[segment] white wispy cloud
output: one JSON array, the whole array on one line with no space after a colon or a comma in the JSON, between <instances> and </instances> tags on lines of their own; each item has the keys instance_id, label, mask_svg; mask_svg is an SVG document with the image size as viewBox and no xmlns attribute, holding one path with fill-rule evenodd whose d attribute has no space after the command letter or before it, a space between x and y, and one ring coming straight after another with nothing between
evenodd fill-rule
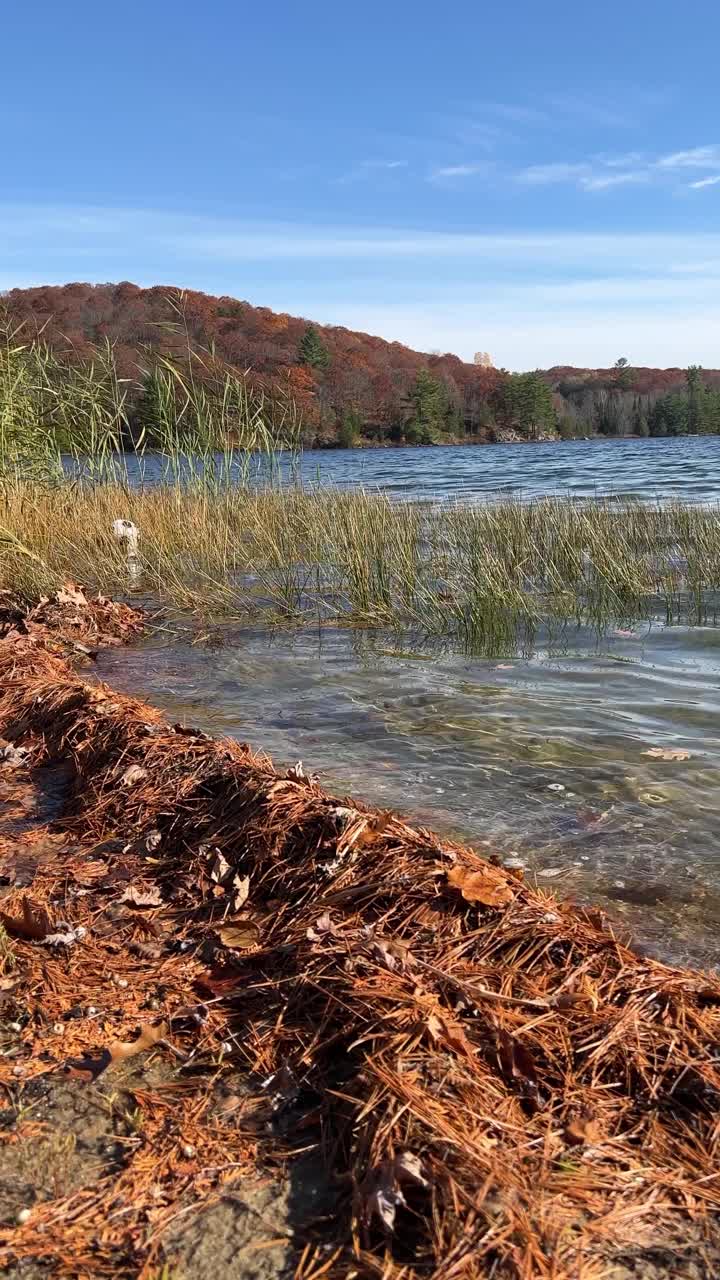
<instances>
[{"instance_id":1,"label":"white wispy cloud","mask_svg":"<svg viewBox=\"0 0 720 1280\"><path fill-rule=\"evenodd\" d=\"M587 94L555 93L536 96L532 102L483 101L472 104L471 110L476 117L494 117L508 124L533 129L551 125L554 130L575 129L579 121L586 125L615 130L637 125L638 120L667 102L667 91L624 86L618 88L611 101L604 97Z\"/></svg>"},{"instance_id":2,"label":"white wispy cloud","mask_svg":"<svg viewBox=\"0 0 720 1280\"><path fill-rule=\"evenodd\" d=\"M553 109L556 116L574 125L579 121L592 125L611 129L636 127L639 120L650 115L667 102L667 91L639 86L618 85L611 94L602 96L589 94L565 93L556 93L548 96L546 100Z\"/></svg>"},{"instance_id":3,"label":"white wispy cloud","mask_svg":"<svg viewBox=\"0 0 720 1280\"><path fill-rule=\"evenodd\" d=\"M530 166L520 171L517 175L518 181L531 185L545 185L577 181L591 176L591 167L586 163L551 162L551 163Z\"/></svg>"},{"instance_id":4,"label":"white wispy cloud","mask_svg":"<svg viewBox=\"0 0 720 1280\"><path fill-rule=\"evenodd\" d=\"M647 165L647 158L643 153L636 151L617 154L615 153L601 153L593 157L593 162L611 169L626 168L635 168Z\"/></svg>"},{"instance_id":5,"label":"white wispy cloud","mask_svg":"<svg viewBox=\"0 0 720 1280\"><path fill-rule=\"evenodd\" d=\"M709 176L689 184L690 189L700 189L716 185L720 183L720 174Z\"/></svg>"},{"instance_id":6,"label":"white wispy cloud","mask_svg":"<svg viewBox=\"0 0 720 1280\"><path fill-rule=\"evenodd\" d=\"M642 184L650 181L650 173L646 170L631 170L624 172L594 174L580 179L580 186L586 191L601 191L621 186Z\"/></svg>"},{"instance_id":7,"label":"white wispy cloud","mask_svg":"<svg viewBox=\"0 0 720 1280\"><path fill-rule=\"evenodd\" d=\"M659 157L655 163L658 169L707 168L720 165L720 144L711 144L678 151Z\"/></svg>"},{"instance_id":8,"label":"white wispy cloud","mask_svg":"<svg viewBox=\"0 0 720 1280\"><path fill-rule=\"evenodd\" d=\"M368 179L375 173L387 172L409 168L409 161L401 158L392 160L366 160L359 163L356 167L337 177L333 181L339 184L349 183Z\"/></svg>"},{"instance_id":9,"label":"white wispy cloud","mask_svg":"<svg viewBox=\"0 0 720 1280\"><path fill-rule=\"evenodd\" d=\"M617 155L601 153L585 161L555 161L530 166L515 173L515 181L529 185L571 184L587 192L600 192L622 187L654 183L661 185L683 185L681 178L691 169L720 168L720 143L665 154L649 158L635 151ZM689 184L694 189L715 185L716 177L712 175Z\"/></svg>"},{"instance_id":10,"label":"white wispy cloud","mask_svg":"<svg viewBox=\"0 0 720 1280\"><path fill-rule=\"evenodd\" d=\"M439 167L430 172L429 179L432 181L461 178L473 176L487 172L487 166L485 165L466 163Z\"/></svg>"}]
</instances>

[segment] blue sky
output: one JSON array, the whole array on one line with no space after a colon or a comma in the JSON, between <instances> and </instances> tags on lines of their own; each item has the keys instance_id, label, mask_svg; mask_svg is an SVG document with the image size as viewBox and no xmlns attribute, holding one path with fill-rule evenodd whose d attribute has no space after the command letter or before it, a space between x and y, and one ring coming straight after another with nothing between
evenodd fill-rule
<instances>
[{"instance_id":1,"label":"blue sky","mask_svg":"<svg viewBox=\"0 0 720 1280\"><path fill-rule=\"evenodd\" d=\"M241 0L145 0L113 5L35 0L4 11L0 101L5 124L0 199L0 288L81 280L173 284L241 297L259 305L359 328L427 350L490 351L497 363L515 369L562 363L604 365L623 354L636 364L720 364L720 118L717 84L720 9L714 0L624 0L584 6L568 0L506 0L506 4L388 0L345 6L325 0L247 4Z\"/></svg>"}]
</instances>

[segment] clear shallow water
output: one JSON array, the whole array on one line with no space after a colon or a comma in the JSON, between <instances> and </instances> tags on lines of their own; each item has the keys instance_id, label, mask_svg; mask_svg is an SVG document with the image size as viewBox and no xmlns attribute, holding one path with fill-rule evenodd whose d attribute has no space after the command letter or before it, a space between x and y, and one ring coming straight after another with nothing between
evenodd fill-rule
<instances>
[{"instance_id":1,"label":"clear shallow water","mask_svg":"<svg viewBox=\"0 0 720 1280\"><path fill-rule=\"evenodd\" d=\"M228 734L267 750L280 762L304 761L329 786L399 810L443 832L520 857L540 885L604 906L640 940L665 957L714 965L720 916L720 845L717 838L720 790L720 629L654 626L597 640L590 632L565 632L560 643L526 656L490 660L398 650L397 642L336 629L270 636L259 631L227 633L225 646L211 650L159 636L137 649L102 654L99 673L115 686L165 707L172 716L217 734ZM642 754L658 746L687 749L690 760L668 762Z\"/></svg>"},{"instance_id":2,"label":"clear shallow water","mask_svg":"<svg viewBox=\"0 0 720 1280\"><path fill-rule=\"evenodd\" d=\"M381 489L398 498L482 500L500 496L536 497L551 494L565 494L579 498L608 493L647 500L679 498L692 502L720 501L720 437L700 437L657 440L599 440L519 445L459 446L313 451L292 462L287 457L280 462L280 475L285 479L296 478L306 485L316 484ZM158 457L148 457L144 462L146 484L158 481L163 469ZM130 456L125 461L131 475L137 475L138 462ZM258 461L253 474L267 477L266 464Z\"/></svg>"}]
</instances>

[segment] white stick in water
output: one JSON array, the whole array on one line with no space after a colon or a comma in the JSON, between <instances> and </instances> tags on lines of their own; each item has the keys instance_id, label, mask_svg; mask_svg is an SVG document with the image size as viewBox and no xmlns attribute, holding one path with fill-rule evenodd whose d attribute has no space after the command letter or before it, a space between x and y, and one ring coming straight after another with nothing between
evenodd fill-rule
<instances>
[{"instance_id":1,"label":"white stick in water","mask_svg":"<svg viewBox=\"0 0 720 1280\"><path fill-rule=\"evenodd\" d=\"M130 578L134 583L139 578L141 570L139 560L139 529L132 521L125 519L116 519L113 523L112 528L114 537L120 542L125 543L128 569Z\"/></svg>"}]
</instances>

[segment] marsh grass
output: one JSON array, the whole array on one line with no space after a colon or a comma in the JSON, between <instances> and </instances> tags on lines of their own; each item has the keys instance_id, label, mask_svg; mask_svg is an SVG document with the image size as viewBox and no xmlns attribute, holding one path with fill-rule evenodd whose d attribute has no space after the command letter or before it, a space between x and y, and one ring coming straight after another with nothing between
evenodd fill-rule
<instances>
[{"instance_id":1,"label":"marsh grass","mask_svg":"<svg viewBox=\"0 0 720 1280\"><path fill-rule=\"evenodd\" d=\"M168 605L207 616L225 615L274 623L328 622L382 627L450 638L473 650L539 625L546 619L595 624L660 616L664 621L713 622L720 579L720 516L716 508L593 501L545 500L527 503L501 501L478 508L456 507L429 508L365 492L271 487L259 490L197 477L189 483L165 483L146 489L116 483L47 485L32 479L0 487L0 581L34 596L70 577L109 594L122 595L130 587L125 551L111 536L115 518L131 519L140 529L140 587L144 593Z\"/></svg>"}]
</instances>

